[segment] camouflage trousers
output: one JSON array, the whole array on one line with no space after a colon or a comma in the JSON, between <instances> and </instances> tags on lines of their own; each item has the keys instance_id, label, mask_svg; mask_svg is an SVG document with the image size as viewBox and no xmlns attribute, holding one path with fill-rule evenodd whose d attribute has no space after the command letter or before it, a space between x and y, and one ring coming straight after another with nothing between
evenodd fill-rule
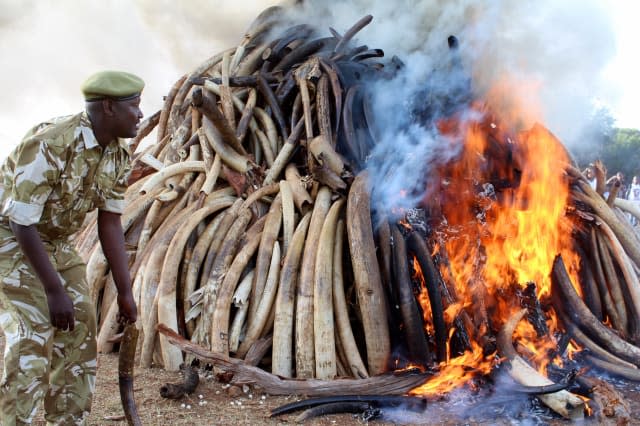
<instances>
[{"instance_id":1,"label":"camouflage trousers","mask_svg":"<svg viewBox=\"0 0 640 426\"><path fill-rule=\"evenodd\" d=\"M49 256L74 304L75 326L74 331L62 331L52 327L44 288L25 259L15 239L9 230L0 226L0 323L5 335L4 367L2 381L0 385L0 425L7 426L32 423L40 404L44 402L45 418L48 424L63 425L84 424L88 416L95 387L96 367L96 324L95 313L85 276L86 270L85 264L72 247L66 243L45 244Z\"/></svg>"}]
</instances>

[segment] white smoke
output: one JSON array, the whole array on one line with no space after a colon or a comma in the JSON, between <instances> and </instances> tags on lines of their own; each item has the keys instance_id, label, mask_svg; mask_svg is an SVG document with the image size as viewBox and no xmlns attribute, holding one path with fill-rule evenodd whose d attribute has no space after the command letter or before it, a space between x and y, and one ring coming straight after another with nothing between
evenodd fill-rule
<instances>
[{"instance_id":1,"label":"white smoke","mask_svg":"<svg viewBox=\"0 0 640 426\"><path fill-rule=\"evenodd\" d=\"M281 2L272 0L257 0L237 2L216 2L200 0L171 1L165 0L104 1L100 0L0 0L0 58L2 70L0 89L3 99L0 105L0 159L4 158L19 141L29 128L41 121L57 116L76 113L85 106L79 88L82 81L90 74L102 69L123 69L139 75L147 82L141 104L144 114L149 115L162 108L163 97L178 79L212 55L238 44L247 26L262 9Z\"/></svg>"},{"instance_id":2,"label":"white smoke","mask_svg":"<svg viewBox=\"0 0 640 426\"><path fill-rule=\"evenodd\" d=\"M507 105L516 103L528 110L523 125L528 128L537 121L546 126L566 144L575 140L592 113L594 100L608 91L602 72L615 53L614 32L605 2L599 0L563 1L544 0L535 2L514 0L483 2L468 0L379 1L357 0L346 2L307 0L303 9L302 18L315 25L327 35L329 26L343 33L364 15L373 14L373 21L356 35L356 43L384 49L386 58L397 55L406 65L397 78L375 86L373 103L375 107L377 124L383 131L383 144L378 145L369 163L375 200L388 205L390 200L401 203L397 207L415 206L416 198L398 199L398 194L411 193L414 187L423 188L424 167L434 155L444 155L437 132L420 126L408 114L411 104L416 102L415 96L429 83L433 101L464 90L466 77L471 76L471 86L475 95L480 96L499 83L509 81ZM464 72L452 73L447 69L452 54L447 45L448 35L455 35L459 41L459 53Z\"/></svg>"},{"instance_id":3,"label":"white smoke","mask_svg":"<svg viewBox=\"0 0 640 426\"><path fill-rule=\"evenodd\" d=\"M473 0L400 0L392 2L377 0L353 0L346 2L333 2L325 0L306 0L304 11L307 20L329 35L328 28L332 27L342 33L364 15L373 14L373 22L355 36L359 42L373 48L382 48L388 58L395 54L405 62L417 61L419 66L412 67L412 72L425 74L445 61L448 54L446 40L449 35L456 35L460 41L460 48L464 63L473 74L475 90L487 90L506 74L527 83L522 97L529 99L532 95L529 85L536 83L539 99L530 99L531 104L540 105L542 114L538 119L564 139L569 139L591 111L594 98L602 95L610 88L605 85L602 74L615 53L615 41L613 24L605 2L601 0L571 0L560 2L545 0L535 2L512 0L481 2Z\"/></svg>"},{"instance_id":4,"label":"white smoke","mask_svg":"<svg viewBox=\"0 0 640 426\"><path fill-rule=\"evenodd\" d=\"M349 1L305 0L301 13L295 17L294 23L307 22L318 27L318 36L328 36L330 26L342 34L362 17L371 13L374 21L357 34L354 42L385 50L385 60L397 55L406 64L400 76L374 91L377 126L385 130L385 144L377 154L386 160L373 169L375 182L391 183L380 196L384 201L406 189L423 174L422 168L441 143L435 133L423 130L407 119L407 104L435 69L441 69L451 58L446 39L451 34L459 38L461 63L473 78L472 87L478 95L506 76L523 83L514 87L521 101L539 114L535 117L566 143L573 140L590 114L594 97L606 98L601 73L614 53L614 36L604 0L536 1L507 0L487 2L465 0L397 0L353 0ZM43 1L0 0L0 53L3 75L0 85L4 100L0 106L0 156L4 157L32 124L53 116L74 113L83 107L79 89L80 82L92 72L106 68L126 69L141 75L147 82L142 105L144 112L149 115L161 107L163 98L176 80L213 54L238 44L246 28L263 8L283 2L263 0L236 2L145 0L126 1L74 0ZM463 83L456 76L440 72L437 93L449 93Z\"/></svg>"}]
</instances>

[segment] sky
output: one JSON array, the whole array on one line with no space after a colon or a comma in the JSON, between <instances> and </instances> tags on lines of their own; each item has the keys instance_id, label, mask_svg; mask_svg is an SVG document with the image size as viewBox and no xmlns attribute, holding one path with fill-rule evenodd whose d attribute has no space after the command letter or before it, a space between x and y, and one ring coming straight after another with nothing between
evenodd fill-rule
<instances>
[{"instance_id":1,"label":"sky","mask_svg":"<svg viewBox=\"0 0 640 426\"><path fill-rule=\"evenodd\" d=\"M84 107L78 86L89 74L102 69L123 69L141 75L147 83L142 102L143 111L149 115L162 107L162 98L176 81L212 55L239 44L246 28L262 9L281 1L255 0L234 1L186 0L178 2L169 0L0 0L0 94L0 158L4 158L30 127L47 118L76 113ZM466 28L446 23L464 21L477 32L473 35L483 58L473 58L473 49L467 51L467 60L492 62L492 67L478 65L478 69L491 70L486 75L493 78L497 68L520 67L526 62L524 77L536 79L546 109L545 121L562 136L588 115L588 106L596 103L610 107L619 127L640 128L640 116L637 112L637 103L640 98L639 59L633 43L640 38L637 20L640 2L616 0L542 0L538 1L496 0L489 3L467 0L424 0L425 9L415 12L412 1L391 2L374 0L354 0L347 2L311 0L307 11L323 25L343 31L369 8L375 20L360 36L372 46L384 48L387 54L400 44L408 49L403 53L410 59L424 39L416 39L414 45L397 30L405 25L415 25L414 36L426 27L430 30ZM500 42L500 49L490 50L491 40L482 40L483 34ZM350 3L357 10L349 14Z\"/></svg>"},{"instance_id":2,"label":"sky","mask_svg":"<svg viewBox=\"0 0 640 426\"><path fill-rule=\"evenodd\" d=\"M632 0L611 0L610 11L614 23L616 48L614 58L605 68L605 75L614 88L611 98L602 100L602 102L610 107L617 121L617 126L640 129L640 110L638 104L640 97L640 55L637 44L640 39L640 30L638 22L640 15L640 2Z\"/></svg>"}]
</instances>

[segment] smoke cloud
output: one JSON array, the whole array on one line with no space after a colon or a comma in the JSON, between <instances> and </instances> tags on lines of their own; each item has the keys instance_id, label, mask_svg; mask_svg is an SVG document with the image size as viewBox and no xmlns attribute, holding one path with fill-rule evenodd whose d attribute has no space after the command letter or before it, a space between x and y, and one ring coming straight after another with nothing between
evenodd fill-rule
<instances>
[{"instance_id":1,"label":"smoke cloud","mask_svg":"<svg viewBox=\"0 0 640 426\"><path fill-rule=\"evenodd\" d=\"M386 202L409 189L432 157L444 154L436 131L417 125L408 113L415 96L429 80L432 100L456 91L463 91L469 77L475 95L481 96L501 83L509 82L510 105L514 98L528 110L527 120L541 122L567 144L574 139L589 116L594 98L606 98L603 71L615 52L613 30L604 0L582 0L525 2L514 0L483 2L467 0L435 0L411 1L355 0L340 2L324 0L306 0L293 20L315 25L319 36L328 36L330 26L342 34L364 15L371 14L374 21L356 35L355 42L384 50L386 60L395 55L406 65L395 79L379 84L372 92L377 124L384 142L372 156L370 164L374 186L383 181L387 185L375 195ZM83 107L78 85L92 72L107 68L125 69L141 75L147 82L142 107L147 115L161 108L163 97L177 79L212 55L237 45L249 24L264 8L284 2L263 0L233 2L146 0L102 2L98 0L73 1L0 0L0 54L4 76L0 83L4 100L0 107L0 156L4 157L30 126L53 116L75 113ZM459 39L459 57L464 73L451 73L451 52L446 44L449 34ZM416 201L409 198L404 201L410 206Z\"/></svg>"},{"instance_id":2,"label":"smoke cloud","mask_svg":"<svg viewBox=\"0 0 640 426\"><path fill-rule=\"evenodd\" d=\"M305 1L301 19L306 19L329 35L328 28L333 28L342 33L367 13L373 15L373 22L356 35L357 43L384 49L386 58L397 55L406 65L395 79L378 84L373 91L373 104L376 110L376 124L381 130L383 143L377 146L368 163L374 189L374 202L388 205L391 200L398 207L412 207L422 194L400 200L398 194L410 194L425 185L420 180L426 164L436 156L455 155L441 149L442 142L435 130L421 126L409 112L421 100L415 96L428 86L430 108L446 115L446 105L438 105L437 100L463 93L469 82L474 95L480 97L497 90L505 96L501 99L493 99L493 107L504 106L502 113L513 115L514 106L518 107L522 126L527 129L536 122L542 123L568 145L575 140L592 113L594 100L611 90L606 85L603 72L615 53L615 39L611 20L604 1L596 0L555 2L551 0L528 2L513 0L482 2L467 0L382 1L354 0L347 2L329 2L321 0ZM452 55L446 40L451 35L458 37L461 68L451 68Z\"/></svg>"},{"instance_id":3,"label":"smoke cloud","mask_svg":"<svg viewBox=\"0 0 640 426\"><path fill-rule=\"evenodd\" d=\"M0 105L0 158L4 158L19 141L29 128L41 121L57 116L78 113L84 106L79 86L87 76L102 69L123 69L140 75L147 82L142 102L143 111L147 116L161 108L163 98L178 79L212 55L238 44L246 28L260 11L279 2L266 0L244 0L240 2L215 2L200 0L177 1L161 0L108 1L94 0L77 1L73 0L0 0L0 54L3 77L0 81L0 92L4 100Z\"/></svg>"}]
</instances>

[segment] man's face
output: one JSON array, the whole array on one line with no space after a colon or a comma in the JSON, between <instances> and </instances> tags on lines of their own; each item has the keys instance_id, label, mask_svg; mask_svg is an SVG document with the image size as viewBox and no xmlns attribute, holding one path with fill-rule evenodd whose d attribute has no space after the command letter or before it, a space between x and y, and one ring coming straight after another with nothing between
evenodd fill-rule
<instances>
[{"instance_id":1,"label":"man's face","mask_svg":"<svg viewBox=\"0 0 640 426\"><path fill-rule=\"evenodd\" d=\"M112 119L114 136L122 138L131 138L136 136L138 129L139 123L143 116L140 106L140 96L139 96L132 99L123 101L112 101L112 107L113 115Z\"/></svg>"}]
</instances>

